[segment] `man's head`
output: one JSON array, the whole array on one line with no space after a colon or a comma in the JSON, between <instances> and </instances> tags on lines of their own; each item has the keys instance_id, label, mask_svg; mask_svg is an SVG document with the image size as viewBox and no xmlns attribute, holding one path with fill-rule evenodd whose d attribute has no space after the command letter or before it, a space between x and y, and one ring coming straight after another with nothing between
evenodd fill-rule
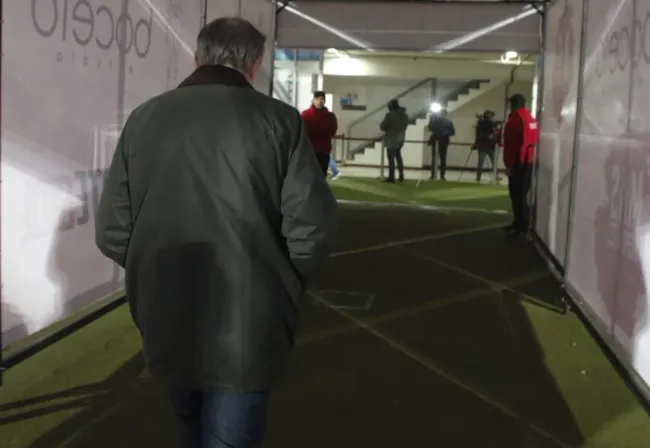
<instances>
[{"instance_id":1,"label":"man's head","mask_svg":"<svg viewBox=\"0 0 650 448\"><path fill-rule=\"evenodd\" d=\"M486 110L483 115L483 119L488 121L492 121L494 118L494 112L487 110Z\"/></svg>"},{"instance_id":2,"label":"man's head","mask_svg":"<svg viewBox=\"0 0 650 448\"><path fill-rule=\"evenodd\" d=\"M239 71L250 80L254 78L261 65L265 45L266 37L249 22L239 18L219 18L209 23L199 32L197 50L195 56L197 66L210 65L219 65L229 67Z\"/></svg>"},{"instance_id":3,"label":"man's head","mask_svg":"<svg viewBox=\"0 0 650 448\"><path fill-rule=\"evenodd\" d=\"M438 114L441 117L447 117L448 113L446 109L441 109Z\"/></svg>"},{"instance_id":4,"label":"man's head","mask_svg":"<svg viewBox=\"0 0 650 448\"><path fill-rule=\"evenodd\" d=\"M322 109L325 105L326 98L325 97L325 92L321 91L316 91L315 93L314 91L312 103L314 107L318 109Z\"/></svg>"},{"instance_id":5,"label":"man's head","mask_svg":"<svg viewBox=\"0 0 650 448\"><path fill-rule=\"evenodd\" d=\"M388 110L391 111L396 109L400 107L399 103L397 99L393 99L389 101L387 105Z\"/></svg>"},{"instance_id":6,"label":"man's head","mask_svg":"<svg viewBox=\"0 0 650 448\"><path fill-rule=\"evenodd\" d=\"M525 97L521 94L513 94L509 99L510 107L512 111L514 111L525 107L526 105L526 101Z\"/></svg>"}]
</instances>

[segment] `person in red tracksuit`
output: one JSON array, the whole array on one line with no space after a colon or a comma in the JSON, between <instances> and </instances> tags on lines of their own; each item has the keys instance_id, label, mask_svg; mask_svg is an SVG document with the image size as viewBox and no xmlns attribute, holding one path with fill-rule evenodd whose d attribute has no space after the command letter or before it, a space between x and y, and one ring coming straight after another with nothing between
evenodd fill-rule
<instances>
[{"instance_id":1,"label":"person in red tracksuit","mask_svg":"<svg viewBox=\"0 0 650 448\"><path fill-rule=\"evenodd\" d=\"M503 130L503 156L508 178L509 193L511 201L512 212L514 218L513 223L504 229L513 237L527 231L530 212L527 196L531 186L536 145L539 137L539 128L538 123L526 107L526 101L524 95L516 94L509 98L511 112Z\"/></svg>"},{"instance_id":2,"label":"person in red tracksuit","mask_svg":"<svg viewBox=\"0 0 650 448\"><path fill-rule=\"evenodd\" d=\"M332 147L332 139L335 135L338 127L336 116L325 107L325 93L317 90L314 94L311 107L301 113L305 125L305 129L308 137L314 150L320 166L325 177L327 175Z\"/></svg>"}]
</instances>

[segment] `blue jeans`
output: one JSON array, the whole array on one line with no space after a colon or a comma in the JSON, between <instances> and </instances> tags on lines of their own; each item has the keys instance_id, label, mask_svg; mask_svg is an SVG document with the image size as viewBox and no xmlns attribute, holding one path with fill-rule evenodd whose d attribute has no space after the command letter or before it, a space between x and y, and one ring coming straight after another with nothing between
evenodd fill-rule
<instances>
[{"instance_id":1,"label":"blue jeans","mask_svg":"<svg viewBox=\"0 0 650 448\"><path fill-rule=\"evenodd\" d=\"M332 176L337 176L339 173L339 171L336 165L336 163L334 159L332 158L330 158L329 163L329 168L330 168L332 172Z\"/></svg>"},{"instance_id":2,"label":"blue jeans","mask_svg":"<svg viewBox=\"0 0 650 448\"><path fill-rule=\"evenodd\" d=\"M178 387L170 387L170 400L178 421L179 443L179 448L261 448L266 422L266 413L269 396L268 392L239 393L218 389L197 390Z\"/></svg>"}]
</instances>

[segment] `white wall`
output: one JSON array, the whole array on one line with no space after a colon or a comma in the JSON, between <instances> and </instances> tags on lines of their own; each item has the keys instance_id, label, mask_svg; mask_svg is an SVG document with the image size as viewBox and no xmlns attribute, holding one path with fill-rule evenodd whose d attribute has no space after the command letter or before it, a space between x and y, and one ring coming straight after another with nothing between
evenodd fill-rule
<instances>
[{"instance_id":1,"label":"white wall","mask_svg":"<svg viewBox=\"0 0 650 448\"><path fill-rule=\"evenodd\" d=\"M333 104L327 105L337 116L339 123L339 132L348 134L355 138L374 138L380 133L379 125L387 111L384 106L389 101L415 85L421 80L416 81L408 79L392 79L372 77L324 76L324 90L333 95ZM407 109L407 113L412 114L430 105L432 88L429 82L399 99L401 105ZM343 110L340 106L340 100L342 96L352 92L359 96L359 103L367 106L367 110ZM468 81L466 80L443 80L437 82L436 89L437 97L441 97ZM379 107L382 109L353 128L352 134L348 133L348 125Z\"/></svg>"},{"instance_id":2,"label":"white wall","mask_svg":"<svg viewBox=\"0 0 650 448\"><path fill-rule=\"evenodd\" d=\"M382 56L378 57L360 57L338 58L326 57L324 64L324 75L390 78L409 79L415 81L429 77L435 77L441 79L473 79L477 78L490 79L510 79L510 75L514 65L494 61L466 60L455 58L422 58ZM516 79L532 79L534 72L534 64L526 64L516 70ZM298 68L301 73L318 73L318 61L299 61ZM285 60L276 60L274 65L278 68L285 68L293 70L294 62Z\"/></svg>"}]
</instances>

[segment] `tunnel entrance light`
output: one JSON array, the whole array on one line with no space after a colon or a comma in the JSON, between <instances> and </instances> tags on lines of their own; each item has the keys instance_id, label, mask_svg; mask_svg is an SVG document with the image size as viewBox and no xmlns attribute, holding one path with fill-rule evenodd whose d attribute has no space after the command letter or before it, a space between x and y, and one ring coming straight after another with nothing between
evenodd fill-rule
<instances>
[{"instance_id":1,"label":"tunnel entrance light","mask_svg":"<svg viewBox=\"0 0 650 448\"><path fill-rule=\"evenodd\" d=\"M501 55L501 60L503 63L507 63L518 62L519 60L519 54L515 51L507 51Z\"/></svg>"},{"instance_id":2,"label":"tunnel entrance light","mask_svg":"<svg viewBox=\"0 0 650 448\"><path fill-rule=\"evenodd\" d=\"M431 104L430 109L434 114L438 113L442 110L442 106L440 103L436 102L435 102Z\"/></svg>"}]
</instances>

